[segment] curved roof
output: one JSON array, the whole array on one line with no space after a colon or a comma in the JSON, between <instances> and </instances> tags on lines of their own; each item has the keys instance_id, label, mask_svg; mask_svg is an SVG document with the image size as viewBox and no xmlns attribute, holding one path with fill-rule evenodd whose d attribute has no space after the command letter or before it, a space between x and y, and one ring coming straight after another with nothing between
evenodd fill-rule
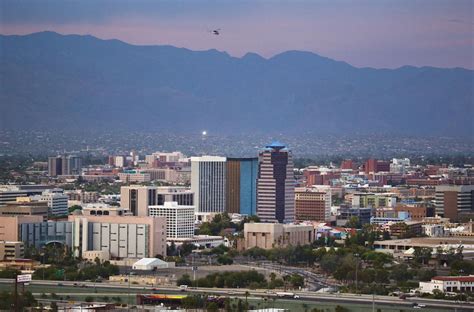
<instances>
[{"instance_id":1,"label":"curved roof","mask_svg":"<svg viewBox=\"0 0 474 312\"><path fill-rule=\"evenodd\" d=\"M286 145L280 142L280 141L276 140L277 141L273 141L270 145L265 146L268 148L275 148L279 149L287 147L285 146Z\"/></svg>"}]
</instances>

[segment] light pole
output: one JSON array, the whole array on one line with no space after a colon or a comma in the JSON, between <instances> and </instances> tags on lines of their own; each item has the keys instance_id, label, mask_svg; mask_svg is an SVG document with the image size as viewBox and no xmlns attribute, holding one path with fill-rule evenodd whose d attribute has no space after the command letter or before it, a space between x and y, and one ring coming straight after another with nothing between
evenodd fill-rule
<instances>
[{"instance_id":1,"label":"light pole","mask_svg":"<svg viewBox=\"0 0 474 312\"><path fill-rule=\"evenodd\" d=\"M355 275L356 279L356 295L358 292L358 272L359 260L358 260L359 255L360 254L356 253L353 255L355 256L357 260L356 261L356 275L355 273L356 277Z\"/></svg>"}]
</instances>

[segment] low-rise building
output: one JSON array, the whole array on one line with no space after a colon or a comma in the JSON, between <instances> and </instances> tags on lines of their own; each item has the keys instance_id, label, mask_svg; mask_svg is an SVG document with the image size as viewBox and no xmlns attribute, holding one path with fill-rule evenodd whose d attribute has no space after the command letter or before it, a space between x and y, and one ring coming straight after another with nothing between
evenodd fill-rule
<instances>
[{"instance_id":1,"label":"low-rise building","mask_svg":"<svg viewBox=\"0 0 474 312\"><path fill-rule=\"evenodd\" d=\"M187 238L168 238L167 240L168 244L174 243L177 247L183 244L189 244L193 245L197 247L210 248L218 247L220 245L225 245L226 239L223 239L225 238L221 236L201 235L195 235L195 236Z\"/></svg>"},{"instance_id":2,"label":"low-rise building","mask_svg":"<svg viewBox=\"0 0 474 312\"><path fill-rule=\"evenodd\" d=\"M442 292L458 292L462 293L474 291L474 275L470 275L468 276L440 276L434 277L428 282L420 282L419 289L421 293L433 293L434 290L438 290Z\"/></svg>"},{"instance_id":3,"label":"low-rise building","mask_svg":"<svg viewBox=\"0 0 474 312\"><path fill-rule=\"evenodd\" d=\"M311 225L283 224L273 223L244 223L244 248L249 249L254 247L258 247L264 249L269 249L277 247L281 247L311 244L314 240L315 235L313 226Z\"/></svg>"},{"instance_id":4,"label":"low-rise building","mask_svg":"<svg viewBox=\"0 0 474 312\"><path fill-rule=\"evenodd\" d=\"M19 198L18 197L16 202L12 202L4 203L4 205L0 207L0 216L40 216L44 219L47 219L49 211L49 208L47 202L39 201L33 201L28 197L23 197Z\"/></svg>"},{"instance_id":5,"label":"low-rise building","mask_svg":"<svg viewBox=\"0 0 474 312\"><path fill-rule=\"evenodd\" d=\"M444 225L440 224L422 224L423 232L426 236L433 237L441 237L445 236L445 234Z\"/></svg>"},{"instance_id":6,"label":"low-rise building","mask_svg":"<svg viewBox=\"0 0 474 312\"><path fill-rule=\"evenodd\" d=\"M398 238L403 238L416 237L421 236L422 232L422 222L412 221L404 221L402 222L398 222L394 223L389 226L391 236L394 236Z\"/></svg>"},{"instance_id":7,"label":"low-rise building","mask_svg":"<svg viewBox=\"0 0 474 312\"><path fill-rule=\"evenodd\" d=\"M0 261L9 260L20 259L24 258L24 246L23 242L19 241L0 241Z\"/></svg>"}]
</instances>

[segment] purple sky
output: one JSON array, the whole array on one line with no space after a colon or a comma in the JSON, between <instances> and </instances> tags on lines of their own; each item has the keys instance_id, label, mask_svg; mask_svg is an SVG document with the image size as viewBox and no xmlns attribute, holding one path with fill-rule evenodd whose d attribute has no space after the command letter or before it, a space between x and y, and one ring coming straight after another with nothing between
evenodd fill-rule
<instances>
[{"instance_id":1,"label":"purple sky","mask_svg":"<svg viewBox=\"0 0 474 312\"><path fill-rule=\"evenodd\" d=\"M106 39L116 38L132 44L167 44L196 50L217 49L235 56L241 56L248 52L254 52L269 57L287 50L303 50L310 51L360 67L395 68L403 65L474 68L474 0L403 0L341 1L337 0L317 1L171 1L49 1L36 1L2 0L0 4L0 34L25 34L39 31L50 30L65 34L89 34ZM221 36L213 36L207 31L214 28L222 28Z\"/></svg>"}]
</instances>

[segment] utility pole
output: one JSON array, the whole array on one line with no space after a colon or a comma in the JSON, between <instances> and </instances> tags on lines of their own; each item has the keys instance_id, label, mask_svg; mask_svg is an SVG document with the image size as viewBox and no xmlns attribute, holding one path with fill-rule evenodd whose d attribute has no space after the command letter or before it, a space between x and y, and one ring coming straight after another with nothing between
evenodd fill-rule
<instances>
[{"instance_id":1,"label":"utility pole","mask_svg":"<svg viewBox=\"0 0 474 312\"><path fill-rule=\"evenodd\" d=\"M14 310L15 312L19 312L18 305L18 278L16 275L15 279L15 283L14 300Z\"/></svg>"},{"instance_id":2,"label":"utility pole","mask_svg":"<svg viewBox=\"0 0 474 312\"><path fill-rule=\"evenodd\" d=\"M357 260L356 263L356 295L358 292L358 270L359 262L358 260L359 254L358 255L357 253L353 255L356 257Z\"/></svg>"}]
</instances>

